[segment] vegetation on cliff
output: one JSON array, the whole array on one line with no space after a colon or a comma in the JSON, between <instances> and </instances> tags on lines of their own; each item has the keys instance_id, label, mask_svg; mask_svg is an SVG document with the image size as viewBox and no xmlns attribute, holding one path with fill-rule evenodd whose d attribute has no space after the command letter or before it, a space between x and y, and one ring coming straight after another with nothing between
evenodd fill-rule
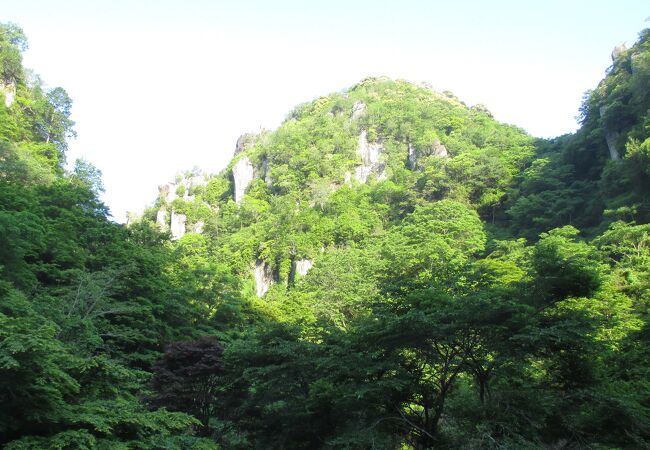
<instances>
[{"instance_id":1,"label":"vegetation on cliff","mask_svg":"<svg viewBox=\"0 0 650 450\"><path fill-rule=\"evenodd\" d=\"M22 67L21 54L28 43L17 25L0 24L0 83L6 100L0 104L0 444L12 449L60 448L293 448L643 448L650 445L649 324L650 270L650 31L645 29L632 49L618 49L605 79L584 98L580 131L550 140L535 139L516 127L498 123L484 106L468 107L452 95L398 80L367 78L349 89L297 106L276 131L242 137L231 164L214 177L191 171L161 189L161 195L141 218L124 227L109 221L107 208L100 202L101 172L82 160L65 171L66 139L74 135L70 99L62 88L49 89Z\"/></svg>"}]
</instances>

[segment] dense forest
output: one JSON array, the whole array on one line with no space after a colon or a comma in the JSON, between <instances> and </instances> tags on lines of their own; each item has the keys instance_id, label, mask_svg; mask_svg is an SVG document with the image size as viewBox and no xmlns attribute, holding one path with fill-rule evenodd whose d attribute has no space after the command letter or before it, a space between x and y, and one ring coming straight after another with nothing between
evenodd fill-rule
<instances>
[{"instance_id":1,"label":"dense forest","mask_svg":"<svg viewBox=\"0 0 650 450\"><path fill-rule=\"evenodd\" d=\"M70 115L72 102L63 88L49 88L21 63L27 40L19 26L9 23L0 26L0 446L9 449L433 449L649 449L650 445L650 29L643 30L633 48L617 47L604 80L584 96L578 132L553 139L536 139L517 127L498 123L484 105L467 106L452 94L399 80L368 78L350 88L297 106L277 130L241 136L231 163L218 175L194 169L161 186L159 198L140 217L130 216L127 226L114 223L101 199L101 172L83 159L66 165L67 140L76 134Z\"/></svg>"}]
</instances>

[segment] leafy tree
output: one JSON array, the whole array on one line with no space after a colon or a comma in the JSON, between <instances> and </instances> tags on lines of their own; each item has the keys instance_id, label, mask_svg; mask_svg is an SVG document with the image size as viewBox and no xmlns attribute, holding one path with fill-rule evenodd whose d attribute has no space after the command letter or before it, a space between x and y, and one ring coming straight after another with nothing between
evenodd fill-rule
<instances>
[{"instance_id":1,"label":"leafy tree","mask_svg":"<svg viewBox=\"0 0 650 450\"><path fill-rule=\"evenodd\" d=\"M540 279L542 289L557 300L570 296L578 297L591 295L598 287L601 281L603 268L599 261L594 249L587 244L574 240L579 231L573 227L567 226L541 235L541 239L535 247L533 258L533 265Z\"/></svg>"},{"instance_id":2,"label":"leafy tree","mask_svg":"<svg viewBox=\"0 0 650 450\"><path fill-rule=\"evenodd\" d=\"M93 192L95 195L99 195L99 193L104 192L104 187L101 178L101 171L90 163L82 159L77 159L73 170L72 179L87 186L89 190Z\"/></svg>"},{"instance_id":3,"label":"leafy tree","mask_svg":"<svg viewBox=\"0 0 650 450\"><path fill-rule=\"evenodd\" d=\"M472 256L483 249L485 245L485 236L481 222L476 212L462 204L448 200L445 200L418 208L387 236L383 246L386 258L393 262L388 269L387 280L390 290L398 292L415 286L423 288L430 287L445 290L454 290L462 285L462 271Z\"/></svg>"},{"instance_id":4,"label":"leafy tree","mask_svg":"<svg viewBox=\"0 0 650 450\"><path fill-rule=\"evenodd\" d=\"M215 414L220 404L218 394L219 377L223 372L223 364L222 360L223 346L214 338L204 337L196 341L180 342L169 345L162 358L154 367L153 386L155 393L149 403L154 407L165 407L173 411L181 411L189 413L198 418L202 424L202 434L207 435L209 431L209 421Z\"/></svg>"},{"instance_id":5,"label":"leafy tree","mask_svg":"<svg viewBox=\"0 0 650 450\"><path fill-rule=\"evenodd\" d=\"M21 52L25 51L28 47L27 40L21 28L12 23L2 23L0 26L0 75L1 81L5 84L14 84L19 81L22 81L23 77L22 57Z\"/></svg>"},{"instance_id":6,"label":"leafy tree","mask_svg":"<svg viewBox=\"0 0 650 450\"><path fill-rule=\"evenodd\" d=\"M283 448L645 448L650 441L649 330L650 287L648 150L650 47L647 29L631 49L619 52L605 79L584 97L580 131L551 140L534 139L518 128L498 123L482 105L469 108L452 94L398 80L371 77L346 90L298 106L277 130L252 137L226 169L206 180L197 169L178 174L175 201L161 197L142 217L125 227L111 222L100 199L101 171L81 159L69 173L64 168L68 138L74 137L70 100L63 88L46 89L40 79L22 67L21 54L27 44L21 29L12 24L0 24L0 82L17 93L13 106L0 108L0 404L0 445L9 448ZM231 171L237 158L249 158L255 174L241 203L234 202ZM155 222L159 210L186 215L188 229L204 228L173 241ZM265 263L273 284L262 299L257 297L253 272L256 262ZM354 176L369 158L373 162L366 182ZM297 275L297 262L314 263L306 275Z\"/></svg>"}]
</instances>

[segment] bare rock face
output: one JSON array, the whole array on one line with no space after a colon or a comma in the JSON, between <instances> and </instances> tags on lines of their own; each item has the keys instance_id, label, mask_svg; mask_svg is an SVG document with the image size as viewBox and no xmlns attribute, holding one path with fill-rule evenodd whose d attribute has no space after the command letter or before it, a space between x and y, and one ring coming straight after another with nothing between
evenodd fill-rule
<instances>
[{"instance_id":1,"label":"bare rock face","mask_svg":"<svg viewBox=\"0 0 650 450\"><path fill-rule=\"evenodd\" d=\"M164 199L167 204L171 204L176 198L176 187L175 183L168 183L158 187L159 193L161 198Z\"/></svg>"},{"instance_id":2,"label":"bare rock face","mask_svg":"<svg viewBox=\"0 0 650 450\"><path fill-rule=\"evenodd\" d=\"M427 148L422 156L434 156L442 158L448 158L449 154L445 146L437 139L435 139L432 145ZM412 170L418 169L418 153L415 147L409 142L408 145L408 153L407 166Z\"/></svg>"},{"instance_id":3,"label":"bare rock face","mask_svg":"<svg viewBox=\"0 0 650 450\"><path fill-rule=\"evenodd\" d=\"M313 261L309 259L300 259L296 260L292 260L290 270L288 277L288 285L291 286L296 282L296 278L305 276L313 266Z\"/></svg>"},{"instance_id":4,"label":"bare rock face","mask_svg":"<svg viewBox=\"0 0 650 450\"><path fill-rule=\"evenodd\" d=\"M234 195L236 204L239 204L243 198L245 191L254 177L254 168L250 160L246 155L237 161L232 170L232 173L235 186L235 190Z\"/></svg>"},{"instance_id":5,"label":"bare rock face","mask_svg":"<svg viewBox=\"0 0 650 450\"><path fill-rule=\"evenodd\" d=\"M180 185L184 187L183 199L187 201L191 201L195 198L190 194L191 188L198 186L203 186L207 184L206 177L203 175L197 175L189 178L185 178L177 182L169 182L158 187L160 197L165 200L166 203L170 204L178 197L177 190Z\"/></svg>"},{"instance_id":6,"label":"bare rock face","mask_svg":"<svg viewBox=\"0 0 650 450\"><path fill-rule=\"evenodd\" d=\"M194 201L194 196L190 194L192 187L207 185L206 175L196 175L186 178L177 178L177 182L169 182L158 187L159 191L159 196L164 205L157 211L156 217L156 221L162 230L170 230L172 235L172 240L176 240L182 237L187 231L186 223L187 219L186 215L182 214L176 212L171 205L173 201L180 197L178 193L182 192L182 200L189 202ZM203 231L203 222L198 222L192 227L192 231L199 233Z\"/></svg>"},{"instance_id":7,"label":"bare rock face","mask_svg":"<svg viewBox=\"0 0 650 450\"><path fill-rule=\"evenodd\" d=\"M191 196L192 188L199 186L203 186L207 184L204 175L198 175L190 178L183 179L179 184L184 186L184 191L183 200L190 202L194 200L194 195ZM174 185L176 187L179 185Z\"/></svg>"},{"instance_id":8,"label":"bare rock face","mask_svg":"<svg viewBox=\"0 0 650 450\"><path fill-rule=\"evenodd\" d=\"M619 137L619 133L615 131L610 131L605 128L605 137L610 154L610 158L614 161L620 160L621 158L616 145Z\"/></svg>"},{"instance_id":9,"label":"bare rock face","mask_svg":"<svg viewBox=\"0 0 650 450\"><path fill-rule=\"evenodd\" d=\"M174 211L172 211L171 216L171 223L170 227L172 236L172 240L176 240L181 238L185 234L186 230L185 224L187 219L186 215L177 213Z\"/></svg>"},{"instance_id":10,"label":"bare rock face","mask_svg":"<svg viewBox=\"0 0 650 450\"><path fill-rule=\"evenodd\" d=\"M413 170L416 168L417 161L417 157L415 149L411 143L409 141L408 146L408 167Z\"/></svg>"},{"instance_id":11,"label":"bare rock face","mask_svg":"<svg viewBox=\"0 0 650 450\"><path fill-rule=\"evenodd\" d=\"M270 173L270 168L268 160L268 158L265 154L262 160L262 171L265 183L266 183L268 187L272 186L272 179Z\"/></svg>"},{"instance_id":12,"label":"bare rock face","mask_svg":"<svg viewBox=\"0 0 650 450\"><path fill-rule=\"evenodd\" d=\"M356 180L360 182L365 183L370 175L374 173L378 174L379 179L385 178L384 164L380 162L380 155L383 150L383 146L379 143L369 143L367 139L367 130L362 130L359 138L359 142L357 152L361 159L362 163L356 168L355 175Z\"/></svg>"},{"instance_id":13,"label":"bare rock face","mask_svg":"<svg viewBox=\"0 0 650 450\"><path fill-rule=\"evenodd\" d=\"M16 87L15 83L9 82L11 83L5 83L2 81L0 81L0 90L4 95L4 103L7 108L11 107L15 100L16 92Z\"/></svg>"},{"instance_id":14,"label":"bare rock face","mask_svg":"<svg viewBox=\"0 0 650 450\"><path fill-rule=\"evenodd\" d=\"M299 259L301 260L296 260L293 262L294 268L294 270L296 274L304 277L313 266L313 261L309 259Z\"/></svg>"},{"instance_id":15,"label":"bare rock face","mask_svg":"<svg viewBox=\"0 0 650 450\"><path fill-rule=\"evenodd\" d=\"M433 145L433 154L434 156L443 157L448 157L449 155L447 150L445 146L441 144L439 140L435 139Z\"/></svg>"},{"instance_id":16,"label":"bare rock face","mask_svg":"<svg viewBox=\"0 0 650 450\"><path fill-rule=\"evenodd\" d=\"M367 105L360 101L356 101L358 102L355 102L352 109L351 120L357 120L362 117L367 113Z\"/></svg>"},{"instance_id":17,"label":"bare rock face","mask_svg":"<svg viewBox=\"0 0 650 450\"><path fill-rule=\"evenodd\" d=\"M263 260L259 259L255 262L254 274L256 289L256 293L257 297L263 297L273 283L273 273L270 265Z\"/></svg>"},{"instance_id":18,"label":"bare rock face","mask_svg":"<svg viewBox=\"0 0 650 450\"><path fill-rule=\"evenodd\" d=\"M202 233L205 225L206 224L202 221L198 221L194 224L193 228L193 232L196 233Z\"/></svg>"},{"instance_id":19,"label":"bare rock face","mask_svg":"<svg viewBox=\"0 0 650 450\"><path fill-rule=\"evenodd\" d=\"M234 156L240 153L253 146L257 141L258 135L254 133L244 133L237 139Z\"/></svg>"},{"instance_id":20,"label":"bare rock face","mask_svg":"<svg viewBox=\"0 0 650 450\"><path fill-rule=\"evenodd\" d=\"M625 43L621 43L614 48L611 54L612 62L616 62L616 61L627 49Z\"/></svg>"},{"instance_id":21,"label":"bare rock face","mask_svg":"<svg viewBox=\"0 0 650 450\"><path fill-rule=\"evenodd\" d=\"M167 212L164 208L158 210L156 216L156 221L160 228L164 230L168 228L169 225L167 219Z\"/></svg>"},{"instance_id":22,"label":"bare rock face","mask_svg":"<svg viewBox=\"0 0 650 450\"><path fill-rule=\"evenodd\" d=\"M605 136L606 141L609 151L611 160L616 161L620 160L621 158L617 148L617 142L620 135L618 131L612 130L607 128L607 126L603 125ZM599 112L601 119L605 116L607 108L606 106L602 106L599 108Z\"/></svg>"}]
</instances>

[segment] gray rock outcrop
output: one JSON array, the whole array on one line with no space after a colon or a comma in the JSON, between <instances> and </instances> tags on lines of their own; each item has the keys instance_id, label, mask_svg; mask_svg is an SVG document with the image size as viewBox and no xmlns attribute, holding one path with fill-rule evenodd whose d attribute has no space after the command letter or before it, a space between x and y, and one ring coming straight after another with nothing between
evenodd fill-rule
<instances>
[{"instance_id":1,"label":"gray rock outcrop","mask_svg":"<svg viewBox=\"0 0 650 450\"><path fill-rule=\"evenodd\" d=\"M243 198L246 190L254 177L254 168L250 160L247 156L242 156L233 167L232 172L235 190L234 195L235 202L239 204Z\"/></svg>"},{"instance_id":2,"label":"gray rock outcrop","mask_svg":"<svg viewBox=\"0 0 650 450\"><path fill-rule=\"evenodd\" d=\"M160 200L164 203L158 211L156 215L156 221L163 230L170 230L172 235L172 240L176 240L180 238L187 232L186 227L187 217L183 214L177 213L171 205L173 201L180 197L177 192L182 185L183 194L182 199L189 202L194 201L194 196L189 194L193 187L207 185L206 176L202 175L195 175L193 176L164 184L158 187ZM202 225L198 226L200 222L193 226L193 231L198 232L202 231Z\"/></svg>"},{"instance_id":3,"label":"gray rock outcrop","mask_svg":"<svg viewBox=\"0 0 650 450\"><path fill-rule=\"evenodd\" d=\"M435 139L433 145L433 153L431 153L435 156L442 157L448 157L449 155L447 150L445 146L441 144L439 140Z\"/></svg>"},{"instance_id":4,"label":"gray rock outcrop","mask_svg":"<svg viewBox=\"0 0 650 450\"><path fill-rule=\"evenodd\" d=\"M612 62L614 62L615 63L618 58L624 54L627 50L625 43L621 43L614 48L611 54Z\"/></svg>"},{"instance_id":5,"label":"gray rock outcrop","mask_svg":"<svg viewBox=\"0 0 650 450\"><path fill-rule=\"evenodd\" d=\"M261 168L265 183L266 183L268 187L272 186L272 179L270 173L270 168L268 160L268 158L265 154L262 159L262 168Z\"/></svg>"},{"instance_id":6,"label":"gray rock outcrop","mask_svg":"<svg viewBox=\"0 0 650 450\"><path fill-rule=\"evenodd\" d=\"M448 150L446 148L438 139L435 139L432 145L428 147L422 156L430 156L430 155L442 158L448 158L449 156ZM408 144L408 151L407 166L412 170L418 169L418 153L414 145L409 142Z\"/></svg>"},{"instance_id":7,"label":"gray rock outcrop","mask_svg":"<svg viewBox=\"0 0 650 450\"><path fill-rule=\"evenodd\" d=\"M610 131L605 128L605 137L608 148L610 153L610 157L613 161L617 161L621 159L620 155L617 148L617 142L619 137L619 133L615 131Z\"/></svg>"},{"instance_id":8,"label":"gray rock outcrop","mask_svg":"<svg viewBox=\"0 0 650 450\"><path fill-rule=\"evenodd\" d=\"M415 148L409 141L408 146L408 167L413 170L416 169L417 161L417 157Z\"/></svg>"},{"instance_id":9,"label":"gray rock outcrop","mask_svg":"<svg viewBox=\"0 0 650 450\"><path fill-rule=\"evenodd\" d=\"M169 225L167 219L167 213L166 209L162 208L157 211L156 218L156 222L162 230L166 230L167 229Z\"/></svg>"},{"instance_id":10,"label":"gray rock outcrop","mask_svg":"<svg viewBox=\"0 0 650 450\"><path fill-rule=\"evenodd\" d=\"M168 204L171 204L176 198L176 185L173 183L168 183L158 187L160 197Z\"/></svg>"},{"instance_id":11,"label":"gray rock outcrop","mask_svg":"<svg viewBox=\"0 0 650 450\"><path fill-rule=\"evenodd\" d=\"M611 160L616 161L620 160L621 158L620 154L617 147L617 142L620 135L618 131L609 129L604 122L603 127L605 135L605 139L609 150ZM599 113L602 120L605 115L607 110L607 106L602 106L599 109Z\"/></svg>"},{"instance_id":12,"label":"gray rock outcrop","mask_svg":"<svg viewBox=\"0 0 650 450\"><path fill-rule=\"evenodd\" d=\"M177 191L180 186L183 186L183 199L186 201L191 201L195 198L190 193L194 187L207 185L206 177L203 175L196 175L189 178L184 178L177 182L170 182L158 187L160 197L168 204L171 204L177 197L178 199Z\"/></svg>"},{"instance_id":13,"label":"gray rock outcrop","mask_svg":"<svg viewBox=\"0 0 650 450\"><path fill-rule=\"evenodd\" d=\"M352 107L351 120L357 120L364 116L367 112L367 105L364 103L360 101L356 101Z\"/></svg>"},{"instance_id":14,"label":"gray rock outcrop","mask_svg":"<svg viewBox=\"0 0 650 450\"><path fill-rule=\"evenodd\" d=\"M295 259L291 261L290 270L288 276L288 285L293 286L297 278L305 276L313 266L313 260L304 258L302 259Z\"/></svg>"},{"instance_id":15,"label":"gray rock outcrop","mask_svg":"<svg viewBox=\"0 0 650 450\"><path fill-rule=\"evenodd\" d=\"M7 108L11 107L15 100L16 92L16 87L15 83L9 82L11 83L6 83L0 80L0 90L4 95L4 103Z\"/></svg>"},{"instance_id":16,"label":"gray rock outcrop","mask_svg":"<svg viewBox=\"0 0 650 450\"><path fill-rule=\"evenodd\" d=\"M196 233L202 233L205 225L206 224L202 221L198 221L194 224L193 228L193 232Z\"/></svg>"},{"instance_id":17,"label":"gray rock outcrop","mask_svg":"<svg viewBox=\"0 0 650 450\"><path fill-rule=\"evenodd\" d=\"M309 259L301 259L293 261L294 268L294 272L298 275L303 276L305 276L313 266L313 261Z\"/></svg>"},{"instance_id":18,"label":"gray rock outcrop","mask_svg":"<svg viewBox=\"0 0 650 450\"><path fill-rule=\"evenodd\" d=\"M177 213L172 210L171 215L171 220L170 229L172 236L172 240L177 240L184 236L186 229L186 222L187 218L186 215Z\"/></svg>"},{"instance_id":19,"label":"gray rock outcrop","mask_svg":"<svg viewBox=\"0 0 650 450\"><path fill-rule=\"evenodd\" d=\"M257 297L263 297L273 283L273 272L269 264L262 259L258 259L255 264L254 273L256 292Z\"/></svg>"},{"instance_id":20,"label":"gray rock outcrop","mask_svg":"<svg viewBox=\"0 0 650 450\"><path fill-rule=\"evenodd\" d=\"M237 140L234 155L238 155L240 153L253 146L257 141L258 135L254 133L243 133Z\"/></svg>"},{"instance_id":21,"label":"gray rock outcrop","mask_svg":"<svg viewBox=\"0 0 650 450\"><path fill-rule=\"evenodd\" d=\"M355 173L356 180L360 182L365 183L370 175L374 173L378 175L378 179L385 179L385 173L384 171L385 165L380 162L380 155L383 150L383 147L381 143L372 143L368 142L366 130L362 130L361 134L360 134L357 152L361 159L361 165L357 166Z\"/></svg>"}]
</instances>

